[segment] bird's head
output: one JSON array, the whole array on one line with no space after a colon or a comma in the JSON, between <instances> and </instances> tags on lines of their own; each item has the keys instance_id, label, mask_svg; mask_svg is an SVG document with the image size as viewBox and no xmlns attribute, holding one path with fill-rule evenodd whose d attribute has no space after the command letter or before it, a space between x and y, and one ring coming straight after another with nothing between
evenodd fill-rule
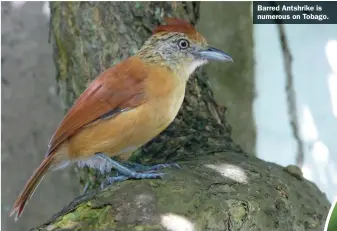
<instances>
[{"instance_id":1,"label":"bird's head","mask_svg":"<svg viewBox=\"0 0 337 231\"><path fill-rule=\"evenodd\" d=\"M208 46L206 39L189 23L183 20L179 19L168 18L165 25L158 26L154 31L152 36L146 41L138 53L141 58L152 63L162 65L168 67L172 70L181 75L182 74L188 76L198 67L210 61L215 61L228 62L233 60L229 55L218 49Z\"/></svg>"}]
</instances>

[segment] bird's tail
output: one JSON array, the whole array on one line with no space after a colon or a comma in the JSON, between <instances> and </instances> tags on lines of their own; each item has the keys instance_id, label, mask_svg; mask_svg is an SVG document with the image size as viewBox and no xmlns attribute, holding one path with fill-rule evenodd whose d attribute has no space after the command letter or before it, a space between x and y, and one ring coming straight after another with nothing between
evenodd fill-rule
<instances>
[{"instance_id":1,"label":"bird's tail","mask_svg":"<svg viewBox=\"0 0 337 231\"><path fill-rule=\"evenodd\" d=\"M11 216L15 214L15 221L19 218L22 213L24 209L26 204L34 192L40 182L43 178L44 176L51 166L53 162L53 155L49 155L49 156L44 159L44 160L36 170L34 173L27 182L23 189L21 193L16 200L10 213L9 216Z\"/></svg>"}]
</instances>

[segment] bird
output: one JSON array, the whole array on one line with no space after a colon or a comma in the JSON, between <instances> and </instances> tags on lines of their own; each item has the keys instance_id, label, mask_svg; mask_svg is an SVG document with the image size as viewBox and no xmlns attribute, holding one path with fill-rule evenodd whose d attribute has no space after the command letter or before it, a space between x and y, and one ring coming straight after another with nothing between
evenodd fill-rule
<instances>
[{"instance_id":1,"label":"bird","mask_svg":"<svg viewBox=\"0 0 337 231\"><path fill-rule=\"evenodd\" d=\"M210 61L233 62L231 56L222 51L208 45L204 36L196 30L192 24L185 20L177 18L166 18L165 23L156 27L153 32L136 54L107 69L97 76L73 104L57 128L49 143L45 158L26 183L22 191L14 203L10 216L15 215L15 221L20 217L28 201L44 176L48 171L62 168L67 165L74 162L81 166L86 166L98 169L103 172L114 169L120 173L119 177L125 179L161 178L163 174L152 171L137 171L128 166L123 164L116 160L124 161L128 159L134 151L153 139L172 123L182 105L185 94L186 83L193 72L199 67Z\"/></svg>"}]
</instances>

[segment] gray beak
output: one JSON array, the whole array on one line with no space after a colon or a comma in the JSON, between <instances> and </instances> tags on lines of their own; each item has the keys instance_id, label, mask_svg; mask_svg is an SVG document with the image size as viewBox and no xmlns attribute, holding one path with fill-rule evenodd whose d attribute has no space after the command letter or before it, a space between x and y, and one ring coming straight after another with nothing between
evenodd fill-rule
<instances>
[{"instance_id":1,"label":"gray beak","mask_svg":"<svg viewBox=\"0 0 337 231\"><path fill-rule=\"evenodd\" d=\"M208 47L200 49L198 52L199 55L203 58L207 60L214 61L231 62L233 62L233 59L227 54L222 51L212 47Z\"/></svg>"}]
</instances>

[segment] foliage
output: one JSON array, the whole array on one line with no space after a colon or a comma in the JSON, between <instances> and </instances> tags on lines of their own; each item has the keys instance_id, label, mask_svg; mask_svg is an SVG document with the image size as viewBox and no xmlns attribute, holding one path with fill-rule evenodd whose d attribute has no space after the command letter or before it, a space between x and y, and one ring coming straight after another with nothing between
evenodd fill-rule
<instances>
[{"instance_id":1,"label":"foliage","mask_svg":"<svg viewBox=\"0 0 337 231\"><path fill-rule=\"evenodd\" d=\"M328 227L328 231L337 231L337 204L336 202L333 210L331 214L330 220L328 221L329 223Z\"/></svg>"}]
</instances>

